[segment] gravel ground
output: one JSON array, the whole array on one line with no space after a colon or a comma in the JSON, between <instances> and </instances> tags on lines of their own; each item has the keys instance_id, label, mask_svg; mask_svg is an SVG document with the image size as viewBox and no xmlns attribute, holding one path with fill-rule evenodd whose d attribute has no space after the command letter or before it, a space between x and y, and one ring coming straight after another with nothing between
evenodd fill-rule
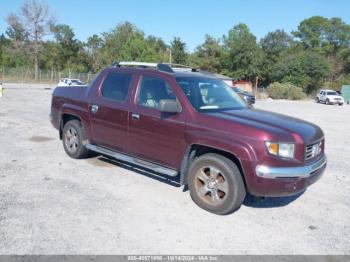
<instances>
[{"instance_id":1,"label":"gravel ground","mask_svg":"<svg viewBox=\"0 0 350 262\"><path fill-rule=\"evenodd\" d=\"M329 161L328 167L323 177L303 194L295 197L258 199L248 197L238 212L227 216L216 216L197 207L191 200L189 194L175 183L118 162L111 162L99 157L82 160L72 160L65 154L57 132L49 122L51 90L45 90L46 86L21 86L29 88L18 88L9 85L0 101L0 254L350 254L350 137L350 106L328 106L311 102L269 101L258 101L256 107L291 115L311 121L321 126L326 134L326 150Z\"/></svg>"}]
</instances>

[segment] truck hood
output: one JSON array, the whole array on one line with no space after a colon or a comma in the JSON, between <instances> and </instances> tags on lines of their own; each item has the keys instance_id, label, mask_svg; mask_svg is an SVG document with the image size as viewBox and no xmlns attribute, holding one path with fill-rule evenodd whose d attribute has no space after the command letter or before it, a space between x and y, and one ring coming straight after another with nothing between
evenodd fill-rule
<instances>
[{"instance_id":1,"label":"truck hood","mask_svg":"<svg viewBox=\"0 0 350 262\"><path fill-rule=\"evenodd\" d=\"M297 134L303 139L304 143L308 144L316 141L324 137L323 131L317 126L309 122L296 118L272 112L264 110L254 109L243 109L239 110L234 110L211 113L209 114L215 117L223 119L230 122L239 123L261 130L263 130L273 135L277 135L282 134L290 136L293 134Z\"/></svg>"}]
</instances>

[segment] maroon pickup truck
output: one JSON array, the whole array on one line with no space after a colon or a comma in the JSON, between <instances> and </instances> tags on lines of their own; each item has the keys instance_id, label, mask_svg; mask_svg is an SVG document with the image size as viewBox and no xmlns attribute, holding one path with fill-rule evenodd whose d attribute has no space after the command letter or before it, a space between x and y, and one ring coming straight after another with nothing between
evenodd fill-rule
<instances>
[{"instance_id":1,"label":"maroon pickup truck","mask_svg":"<svg viewBox=\"0 0 350 262\"><path fill-rule=\"evenodd\" d=\"M103 70L88 87L57 87L53 92L51 112L51 122L58 130L66 153L72 158L84 158L92 151L171 177L179 176L180 183L188 186L193 201L204 209L217 214L227 214L239 208L247 193L257 196L284 196L297 194L319 179L326 167L327 160L324 151L325 142L322 130L317 126L305 121L276 113L255 109L249 106L229 87L221 80L208 73L197 70L173 70L169 65L161 64L122 62Z\"/></svg>"}]
</instances>

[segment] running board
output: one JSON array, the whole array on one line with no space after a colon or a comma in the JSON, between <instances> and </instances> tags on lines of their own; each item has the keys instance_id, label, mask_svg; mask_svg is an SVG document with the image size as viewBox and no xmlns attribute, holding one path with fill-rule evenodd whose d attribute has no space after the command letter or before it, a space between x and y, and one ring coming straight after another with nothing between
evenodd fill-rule
<instances>
[{"instance_id":1,"label":"running board","mask_svg":"<svg viewBox=\"0 0 350 262\"><path fill-rule=\"evenodd\" d=\"M146 161L130 156L125 154L101 147L90 144L87 144L86 147L88 149L114 158L127 162L146 168L158 173L164 174L169 176L174 177L178 175L178 171L165 167Z\"/></svg>"}]
</instances>

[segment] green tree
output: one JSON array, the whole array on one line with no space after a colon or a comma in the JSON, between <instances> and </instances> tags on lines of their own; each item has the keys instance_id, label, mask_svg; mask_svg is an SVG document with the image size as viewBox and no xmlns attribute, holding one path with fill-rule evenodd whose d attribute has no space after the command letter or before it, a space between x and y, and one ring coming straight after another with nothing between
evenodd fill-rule
<instances>
[{"instance_id":1,"label":"green tree","mask_svg":"<svg viewBox=\"0 0 350 262\"><path fill-rule=\"evenodd\" d=\"M189 57L190 64L192 64L201 68L202 69L207 70L213 72L220 72L222 69L221 60L223 56L223 48L220 44L220 40L216 39L209 35L205 35L205 40L203 44L197 47L193 55Z\"/></svg>"},{"instance_id":2,"label":"green tree","mask_svg":"<svg viewBox=\"0 0 350 262\"><path fill-rule=\"evenodd\" d=\"M341 18L332 18L328 19L320 16L315 16L310 18L303 20L298 27L297 31L293 32L294 36L298 38L303 47L308 50L312 50L324 55L326 57L331 68L330 84L333 86L332 82L338 83L340 79L347 79L343 77L348 71L350 43L350 25L346 24Z\"/></svg>"},{"instance_id":3,"label":"green tree","mask_svg":"<svg viewBox=\"0 0 350 262\"><path fill-rule=\"evenodd\" d=\"M290 48L292 41L292 37L287 33L283 30L275 30L277 31L270 32L263 38L260 40L260 44L264 52L271 57L278 57L281 53L282 52L287 50Z\"/></svg>"},{"instance_id":4,"label":"green tree","mask_svg":"<svg viewBox=\"0 0 350 262\"><path fill-rule=\"evenodd\" d=\"M30 46L30 52L33 56L35 72L35 79L38 80L38 74L40 58L40 53L44 35L48 33L53 23L53 18L49 16L49 11L48 7L45 3L34 0L28 0L22 5L18 14L10 13L7 17L7 22L10 27L9 35L14 34L17 36L18 32L22 35L27 36L30 41L28 43Z\"/></svg>"},{"instance_id":5,"label":"green tree","mask_svg":"<svg viewBox=\"0 0 350 262\"><path fill-rule=\"evenodd\" d=\"M316 52L308 51L300 51L281 58L279 62L275 66L273 70L273 80L277 82L289 82L295 85L303 88L304 92L310 93L316 90L323 84L325 80L329 78L331 71L330 65L327 59L322 55Z\"/></svg>"},{"instance_id":6,"label":"green tree","mask_svg":"<svg viewBox=\"0 0 350 262\"><path fill-rule=\"evenodd\" d=\"M85 44L83 42L79 41L77 41L76 44L76 54L74 58L71 62L71 68L73 72L79 73L83 73L91 71L92 66L91 61L91 59L88 53L84 48Z\"/></svg>"},{"instance_id":7,"label":"green tree","mask_svg":"<svg viewBox=\"0 0 350 262\"><path fill-rule=\"evenodd\" d=\"M42 50L41 63L41 67L52 71L58 71L64 68L64 64L62 54L62 49L59 43L52 41L47 41L43 46Z\"/></svg>"},{"instance_id":8,"label":"green tree","mask_svg":"<svg viewBox=\"0 0 350 262\"><path fill-rule=\"evenodd\" d=\"M329 24L327 28L327 32L326 37L329 47L330 45L329 51L334 53L339 51L343 48L348 49L350 48L350 25L347 24L339 18L332 18L330 19L329 20Z\"/></svg>"},{"instance_id":9,"label":"green tree","mask_svg":"<svg viewBox=\"0 0 350 262\"><path fill-rule=\"evenodd\" d=\"M342 59L344 65L343 69L343 73L350 74L350 49L344 49L343 51L339 53L340 59Z\"/></svg>"},{"instance_id":10,"label":"green tree","mask_svg":"<svg viewBox=\"0 0 350 262\"><path fill-rule=\"evenodd\" d=\"M229 32L227 36L224 36L224 43L225 53L224 63L226 67L224 71L225 71L233 77L237 79L244 79L254 81L261 75L261 65L263 57L263 54L260 48L256 42L256 38L249 30L248 26L244 24L240 23L232 28Z\"/></svg>"},{"instance_id":11,"label":"green tree","mask_svg":"<svg viewBox=\"0 0 350 262\"><path fill-rule=\"evenodd\" d=\"M96 53L99 63L104 66L111 64L116 61L141 61L156 62L167 61L167 47L163 40L154 36L145 36L144 32L137 28L136 26L129 22L119 23L112 31L103 33L100 43L101 45Z\"/></svg>"},{"instance_id":12,"label":"green tree","mask_svg":"<svg viewBox=\"0 0 350 262\"><path fill-rule=\"evenodd\" d=\"M270 32L264 37L260 41L260 45L264 54L264 58L262 62L261 70L262 84L266 86L272 82L272 78L273 68L280 58L285 53L290 49L293 44L292 37L283 30L275 30L277 31Z\"/></svg>"},{"instance_id":13,"label":"green tree","mask_svg":"<svg viewBox=\"0 0 350 262\"><path fill-rule=\"evenodd\" d=\"M184 42L183 43L179 37L173 37L175 38L171 41L170 45L172 56L172 63L179 64L186 64L187 56L186 49L186 45Z\"/></svg>"},{"instance_id":14,"label":"green tree","mask_svg":"<svg viewBox=\"0 0 350 262\"><path fill-rule=\"evenodd\" d=\"M82 47L79 43L80 42L75 39L75 35L72 28L67 25L63 24L59 24L55 26L54 26L52 30L54 34L55 40L59 47L60 57L58 58L60 61L60 68L65 69L67 69L70 73L73 69L77 61L77 57L78 53Z\"/></svg>"},{"instance_id":15,"label":"green tree","mask_svg":"<svg viewBox=\"0 0 350 262\"><path fill-rule=\"evenodd\" d=\"M116 61L127 60L129 61L142 60L142 55L146 48L144 38L144 33L135 26L129 22L125 22L117 25L114 29L109 32L103 33L104 43L101 49L102 56L104 65L111 64Z\"/></svg>"},{"instance_id":16,"label":"green tree","mask_svg":"<svg viewBox=\"0 0 350 262\"><path fill-rule=\"evenodd\" d=\"M7 27L6 34L8 37L8 41L5 41L2 49L4 54L9 54L6 65L10 67L21 67L30 65L32 62L30 56L30 48L29 43L28 34L22 24L18 22L14 14L10 14L7 19L9 26Z\"/></svg>"},{"instance_id":17,"label":"green tree","mask_svg":"<svg viewBox=\"0 0 350 262\"><path fill-rule=\"evenodd\" d=\"M28 40L28 32L26 32L22 24L20 23L19 23L18 19L14 14L10 14L7 18L9 26L8 27L6 31L6 34L12 42L13 41L24 42Z\"/></svg>"},{"instance_id":18,"label":"green tree","mask_svg":"<svg viewBox=\"0 0 350 262\"><path fill-rule=\"evenodd\" d=\"M144 53L143 58L144 61L157 62L163 62L168 61L167 46L164 41L160 38L153 36L149 36L145 39L145 43L146 49Z\"/></svg>"},{"instance_id":19,"label":"green tree","mask_svg":"<svg viewBox=\"0 0 350 262\"><path fill-rule=\"evenodd\" d=\"M0 37L0 67L2 67L7 66L9 62L9 55L7 51L8 48L10 44L10 40L6 38L4 34L1 34ZM0 69L1 70L2 68Z\"/></svg>"},{"instance_id":20,"label":"green tree","mask_svg":"<svg viewBox=\"0 0 350 262\"><path fill-rule=\"evenodd\" d=\"M305 48L311 48L319 50L327 54L334 54L342 48L350 48L350 25L347 24L339 18L333 18L329 19L319 16L314 16L304 20L299 24L297 31L292 32L295 37L299 38L299 39Z\"/></svg>"},{"instance_id":21,"label":"green tree","mask_svg":"<svg viewBox=\"0 0 350 262\"><path fill-rule=\"evenodd\" d=\"M85 45L87 49L87 51L91 59L91 63L92 69L95 73L96 72L102 67L102 60L100 56L100 51L103 45L103 39L97 35L95 34L88 38L88 39Z\"/></svg>"},{"instance_id":22,"label":"green tree","mask_svg":"<svg viewBox=\"0 0 350 262\"><path fill-rule=\"evenodd\" d=\"M292 34L296 37L300 39L300 40L306 48L312 48L321 47L321 46L324 42L326 38L325 37L328 25L328 19L320 16L314 16L312 17L304 20L299 24L298 29L297 31L293 31Z\"/></svg>"},{"instance_id":23,"label":"green tree","mask_svg":"<svg viewBox=\"0 0 350 262\"><path fill-rule=\"evenodd\" d=\"M74 40L75 35L72 28L69 26L65 24L56 24L52 29L52 31L57 42L63 46L73 46L76 41Z\"/></svg>"}]
</instances>

